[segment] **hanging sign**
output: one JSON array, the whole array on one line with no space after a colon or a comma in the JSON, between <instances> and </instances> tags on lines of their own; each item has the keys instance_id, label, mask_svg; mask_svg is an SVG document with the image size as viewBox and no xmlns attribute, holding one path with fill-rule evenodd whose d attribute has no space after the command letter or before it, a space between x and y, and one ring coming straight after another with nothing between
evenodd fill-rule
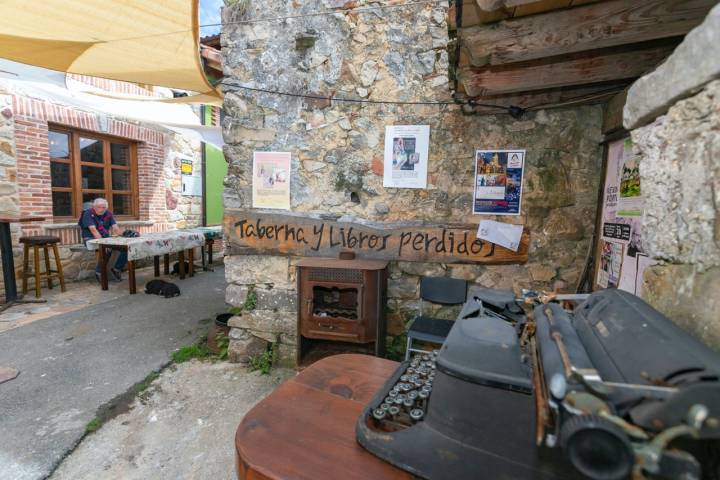
<instances>
[{"instance_id":1,"label":"hanging sign","mask_svg":"<svg viewBox=\"0 0 720 480\"><path fill-rule=\"evenodd\" d=\"M188 159L182 158L181 161L181 174L186 175L192 175L193 173L193 163L192 159Z\"/></svg>"},{"instance_id":2,"label":"hanging sign","mask_svg":"<svg viewBox=\"0 0 720 480\"><path fill-rule=\"evenodd\" d=\"M290 209L290 180L291 154L287 152L254 152L253 157L252 202L253 208Z\"/></svg>"},{"instance_id":3,"label":"hanging sign","mask_svg":"<svg viewBox=\"0 0 720 480\"><path fill-rule=\"evenodd\" d=\"M475 158L475 181L473 203L473 214L512 215L520 215L522 192L522 184L526 150L477 150Z\"/></svg>"},{"instance_id":4,"label":"hanging sign","mask_svg":"<svg viewBox=\"0 0 720 480\"><path fill-rule=\"evenodd\" d=\"M389 224L361 221L337 221L307 214L287 214L268 212L226 209L224 224L230 254L273 254L299 256L313 256L337 258L340 252L350 250L360 259L395 260L450 263L473 263L496 264L525 263L528 258L529 232L524 230L515 251L476 237L477 226L464 224Z\"/></svg>"},{"instance_id":5,"label":"hanging sign","mask_svg":"<svg viewBox=\"0 0 720 480\"><path fill-rule=\"evenodd\" d=\"M386 126L385 137L384 166L384 174L383 185L387 187L408 188L427 188L427 178L429 142L429 135L430 127L426 125L416 125L412 126Z\"/></svg>"}]
</instances>

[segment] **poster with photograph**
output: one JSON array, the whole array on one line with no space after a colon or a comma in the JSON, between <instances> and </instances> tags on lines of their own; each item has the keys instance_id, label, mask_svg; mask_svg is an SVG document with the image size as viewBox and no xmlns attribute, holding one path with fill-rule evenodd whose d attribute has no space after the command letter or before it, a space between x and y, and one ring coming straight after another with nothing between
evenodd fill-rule
<instances>
[{"instance_id":1,"label":"poster with photograph","mask_svg":"<svg viewBox=\"0 0 720 480\"><path fill-rule=\"evenodd\" d=\"M417 125L409 126L397 125L395 126L386 126L385 137L384 166L384 178L383 183L385 187L408 188L426 188L427 182L429 139L430 126L424 125Z\"/></svg>"},{"instance_id":2,"label":"poster with photograph","mask_svg":"<svg viewBox=\"0 0 720 480\"><path fill-rule=\"evenodd\" d=\"M519 215L521 206L523 172L524 168L525 150L477 150L475 158L475 181L473 201L473 214L512 215Z\"/></svg>"},{"instance_id":3,"label":"poster with photograph","mask_svg":"<svg viewBox=\"0 0 720 480\"><path fill-rule=\"evenodd\" d=\"M603 288L614 288L618 287L620 280L623 262L623 245L619 243L606 241L602 240L601 243L600 266L597 277L597 284Z\"/></svg>"},{"instance_id":4,"label":"poster with photograph","mask_svg":"<svg viewBox=\"0 0 720 480\"><path fill-rule=\"evenodd\" d=\"M619 180L617 212L616 213L617 217L635 217L642 216L643 208L643 199L641 190L641 186L639 166L639 157L634 154L632 148L632 140L628 138L622 142L623 146L622 164L619 170Z\"/></svg>"},{"instance_id":5,"label":"poster with photograph","mask_svg":"<svg viewBox=\"0 0 720 480\"><path fill-rule=\"evenodd\" d=\"M287 152L254 152L253 159L252 204L253 208L290 209L290 182L291 154Z\"/></svg>"}]
</instances>

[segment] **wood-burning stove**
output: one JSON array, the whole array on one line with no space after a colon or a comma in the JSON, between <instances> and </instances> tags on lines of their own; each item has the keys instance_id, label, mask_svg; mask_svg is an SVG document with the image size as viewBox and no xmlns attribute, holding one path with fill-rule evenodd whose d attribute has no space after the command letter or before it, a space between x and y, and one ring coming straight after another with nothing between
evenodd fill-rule
<instances>
[{"instance_id":1,"label":"wood-burning stove","mask_svg":"<svg viewBox=\"0 0 720 480\"><path fill-rule=\"evenodd\" d=\"M297 360L299 366L305 366L325 356L336 353L359 352L370 353L380 356L385 354L385 337L386 333L384 312L387 280L387 262L355 259L349 260L326 258L306 258L298 263L297 285L298 289L298 337Z\"/></svg>"}]
</instances>

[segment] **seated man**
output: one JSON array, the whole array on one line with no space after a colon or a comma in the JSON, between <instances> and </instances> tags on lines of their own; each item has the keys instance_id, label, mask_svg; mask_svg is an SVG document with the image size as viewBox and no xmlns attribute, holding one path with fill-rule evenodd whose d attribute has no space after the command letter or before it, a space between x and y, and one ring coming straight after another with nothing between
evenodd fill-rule
<instances>
[{"instance_id":1,"label":"seated man","mask_svg":"<svg viewBox=\"0 0 720 480\"><path fill-rule=\"evenodd\" d=\"M108 202L103 198L97 198L92 202L92 207L84 211L79 221L82 237L85 243L89 240L109 237L114 235L119 236L122 232L114 218L112 212L108 210ZM121 280L121 273L127 262L127 253L114 250L107 264L111 265L110 272L115 280ZM98 281L100 281L101 267L100 263L98 263L95 274Z\"/></svg>"}]
</instances>

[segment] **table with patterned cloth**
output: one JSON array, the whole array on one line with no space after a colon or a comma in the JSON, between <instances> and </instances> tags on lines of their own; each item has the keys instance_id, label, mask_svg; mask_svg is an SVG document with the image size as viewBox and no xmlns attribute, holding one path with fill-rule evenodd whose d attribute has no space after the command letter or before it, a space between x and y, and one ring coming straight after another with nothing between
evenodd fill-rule
<instances>
[{"instance_id":1,"label":"table with patterned cloth","mask_svg":"<svg viewBox=\"0 0 720 480\"><path fill-rule=\"evenodd\" d=\"M205 237L205 246L201 249L202 257L202 266L203 270L208 271L208 270L213 271L213 250L215 241L223 238L222 226L212 226L208 227L197 227L185 229L182 231L191 232L195 232L202 233Z\"/></svg>"},{"instance_id":2,"label":"table with patterned cloth","mask_svg":"<svg viewBox=\"0 0 720 480\"><path fill-rule=\"evenodd\" d=\"M127 252L128 258L128 273L130 294L136 293L135 274L135 261L140 259L154 257L155 277L160 276L159 259L160 255L164 255L165 265L165 274L169 273L169 257L171 253L178 253L180 279L185 279L185 254L187 250L189 266L189 275L194 276L193 259L193 249L197 247L204 247L206 240L205 236L202 232L177 230L164 232L148 233L138 237L112 237L90 240L87 243L88 250L100 250L101 274L101 283L103 291L108 289L107 268L108 255L107 250L118 250Z\"/></svg>"}]
</instances>

